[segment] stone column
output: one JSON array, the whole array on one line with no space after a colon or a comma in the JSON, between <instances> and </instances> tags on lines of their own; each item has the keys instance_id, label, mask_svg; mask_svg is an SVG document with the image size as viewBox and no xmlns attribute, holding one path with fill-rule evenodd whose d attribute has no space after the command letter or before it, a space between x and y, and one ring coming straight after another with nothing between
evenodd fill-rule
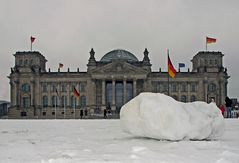
<instances>
[{"instance_id":1,"label":"stone column","mask_svg":"<svg viewBox=\"0 0 239 163\"><path fill-rule=\"evenodd\" d=\"M78 99L77 97L75 98L76 102L75 101L76 105L75 107L77 110L77 106L81 105L80 104L80 98L82 91L81 93L82 89L81 91L81 84L83 84L79 82L78 84L77 82L75 87L79 94L80 95ZM79 88L80 88L80 89L79 90Z\"/></svg>"},{"instance_id":2,"label":"stone column","mask_svg":"<svg viewBox=\"0 0 239 163\"><path fill-rule=\"evenodd\" d=\"M219 86L220 90L219 95L220 99L219 104L223 104L225 100L224 91L225 93L224 86L225 84L222 78L219 82Z\"/></svg>"},{"instance_id":3,"label":"stone column","mask_svg":"<svg viewBox=\"0 0 239 163\"><path fill-rule=\"evenodd\" d=\"M35 86L34 88L35 84L33 80L29 83L31 83L30 86L30 106L34 106L35 104L34 100L35 96L34 97L35 93Z\"/></svg>"},{"instance_id":4,"label":"stone column","mask_svg":"<svg viewBox=\"0 0 239 163\"><path fill-rule=\"evenodd\" d=\"M133 79L133 97L135 97L137 92L137 80L135 79Z\"/></svg>"},{"instance_id":5,"label":"stone column","mask_svg":"<svg viewBox=\"0 0 239 163\"><path fill-rule=\"evenodd\" d=\"M103 78L102 83L102 110L105 109L106 104L104 103L106 102L105 99L105 81Z\"/></svg>"},{"instance_id":6,"label":"stone column","mask_svg":"<svg viewBox=\"0 0 239 163\"><path fill-rule=\"evenodd\" d=\"M51 89L51 83L47 83L47 91L48 101L48 105L52 112L52 102Z\"/></svg>"},{"instance_id":7,"label":"stone column","mask_svg":"<svg viewBox=\"0 0 239 163\"><path fill-rule=\"evenodd\" d=\"M67 98L66 102L67 101L65 105L66 105L66 110L67 108L70 104L70 85L69 81L66 85L67 92L66 93L66 100Z\"/></svg>"},{"instance_id":8,"label":"stone column","mask_svg":"<svg viewBox=\"0 0 239 163\"><path fill-rule=\"evenodd\" d=\"M112 83L112 110L113 110L117 109L115 107L115 81L113 78Z\"/></svg>"},{"instance_id":9,"label":"stone column","mask_svg":"<svg viewBox=\"0 0 239 163\"><path fill-rule=\"evenodd\" d=\"M190 87L191 89L190 85L191 86L190 82L187 82L187 102L191 102L191 92L190 89L191 91Z\"/></svg>"},{"instance_id":10,"label":"stone column","mask_svg":"<svg viewBox=\"0 0 239 163\"><path fill-rule=\"evenodd\" d=\"M16 97L15 95L16 102L16 106L19 107L20 107L21 102L20 101L21 99L20 94L19 81L16 81L15 84L16 87L15 88L16 93L15 91Z\"/></svg>"},{"instance_id":11,"label":"stone column","mask_svg":"<svg viewBox=\"0 0 239 163\"><path fill-rule=\"evenodd\" d=\"M16 99L15 88L15 84L14 83L10 81L9 83L10 85L10 101L11 99L10 103L11 101L11 106L15 106L16 104Z\"/></svg>"},{"instance_id":12,"label":"stone column","mask_svg":"<svg viewBox=\"0 0 239 163\"><path fill-rule=\"evenodd\" d=\"M176 100L181 101L181 93L182 87L182 83L181 81L178 85L178 90L179 88L178 93L178 99Z\"/></svg>"},{"instance_id":13,"label":"stone column","mask_svg":"<svg viewBox=\"0 0 239 163\"><path fill-rule=\"evenodd\" d=\"M125 78L123 81L123 101L125 105L126 101L126 96L127 98L126 89L127 82Z\"/></svg>"}]
</instances>

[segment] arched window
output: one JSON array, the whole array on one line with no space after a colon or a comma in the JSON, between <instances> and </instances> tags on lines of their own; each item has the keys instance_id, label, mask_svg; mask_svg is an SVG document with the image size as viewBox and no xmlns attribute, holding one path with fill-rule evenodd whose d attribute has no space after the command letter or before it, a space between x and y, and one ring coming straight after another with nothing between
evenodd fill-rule
<instances>
[{"instance_id":1,"label":"arched window","mask_svg":"<svg viewBox=\"0 0 239 163\"><path fill-rule=\"evenodd\" d=\"M216 85L214 83L210 83L208 86L208 90L209 92L213 92L216 91Z\"/></svg>"},{"instance_id":2,"label":"arched window","mask_svg":"<svg viewBox=\"0 0 239 163\"><path fill-rule=\"evenodd\" d=\"M22 85L22 91L25 92L30 92L30 85L27 83L26 83Z\"/></svg>"},{"instance_id":3,"label":"arched window","mask_svg":"<svg viewBox=\"0 0 239 163\"><path fill-rule=\"evenodd\" d=\"M48 105L48 97L47 96L43 96L42 101L42 103L43 107L47 107Z\"/></svg>"},{"instance_id":4,"label":"arched window","mask_svg":"<svg viewBox=\"0 0 239 163\"><path fill-rule=\"evenodd\" d=\"M192 102L196 101L196 97L197 96L193 95L191 97L191 102Z\"/></svg>"},{"instance_id":5,"label":"arched window","mask_svg":"<svg viewBox=\"0 0 239 163\"><path fill-rule=\"evenodd\" d=\"M62 96L61 99L61 105L64 109L67 105L67 97L66 96Z\"/></svg>"},{"instance_id":6,"label":"arched window","mask_svg":"<svg viewBox=\"0 0 239 163\"><path fill-rule=\"evenodd\" d=\"M71 108L76 108L76 97L75 96L71 96L71 101L70 105L71 103Z\"/></svg>"},{"instance_id":7,"label":"arched window","mask_svg":"<svg viewBox=\"0 0 239 163\"><path fill-rule=\"evenodd\" d=\"M81 96L80 99L80 107L86 107L86 97L85 96Z\"/></svg>"},{"instance_id":8,"label":"arched window","mask_svg":"<svg viewBox=\"0 0 239 163\"><path fill-rule=\"evenodd\" d=\"M181 98L181 102L187 102L187 97L184 95L182 95Z\"/></svg>"},{"instance_id":9,"label":"arched window","mask_svg":"<svg viewBox=\"0 0 239 163\"><path fill-rule=\"evenodd\" d=\"M56 107L57 105L57 97L56 96L52 96L51 101L51 105L52 107Z\"/></svg>"}]
</instances>

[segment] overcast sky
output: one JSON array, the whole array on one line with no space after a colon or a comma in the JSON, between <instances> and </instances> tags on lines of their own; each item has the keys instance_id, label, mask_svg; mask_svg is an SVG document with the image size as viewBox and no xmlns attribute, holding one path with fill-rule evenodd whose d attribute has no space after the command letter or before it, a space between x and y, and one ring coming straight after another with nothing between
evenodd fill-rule
<instances>
[{"instance_id":1,"label":"overcast sky","mask_svg":"<svg viewBox=\"0 0 239 163\"><path fill-rule=\"evenodd\" d=\"M113 49L125 49L132 53L140 60L142 60L144 48L148 48L153 70L157 72L160 66L164 72L167 68L167 59L166 48L170 49L170 56L173 64L177 68L179 62L184 62L186 65L185 71L192 68L191 59L197 52L205 50L205 37L209 36L217 39L216 44L208 45L208 50L213 51L220 51L224 54L224 66L228 68L228 73L230 77L228 85L228 96L239 98L239 78L238 74L239 48L239 1L236 0L137 0L26 0L0 0L0 52L1 56L0 65L0 100L10 100L10 93L9 80L7 77L10 73L10 68L14 66L14 59L13 54L17 51L26 51L30 50L30 35L36 37L33 47L33 49L42 53L47 58L47 69L51 68L52 71L56 71L59 62L64 64L63 72L69 67L71 71L76 71L79 66L80 71L86 71L86 65L88 61L90 49L93 47L96 53L95 56L98 61L102 56Z\"/></svg>"}]
</instances>

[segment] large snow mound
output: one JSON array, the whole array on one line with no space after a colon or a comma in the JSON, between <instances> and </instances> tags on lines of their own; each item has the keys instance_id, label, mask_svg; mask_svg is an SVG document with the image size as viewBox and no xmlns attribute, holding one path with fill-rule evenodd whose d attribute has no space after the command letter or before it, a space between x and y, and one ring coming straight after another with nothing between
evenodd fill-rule
<instances>
[{"instance_id":1,"label":"large snow mound","mask_svg":"<svg viewBox=\"0 0 239 163\"><path fill-rule=\"evenodd\" d=\"M212 139L216 139L222 135L224 130L224 119L218 107L213 103L208 104L204 102L198 101L189 103L185 103L177 101L170 97L166 95L158 93L141 93L123 106L120 112L120 119L121 127L124 131L133 135L137 137L147 137L156 139L175 140L195 140Z\"/></svg>"}]
</instances>

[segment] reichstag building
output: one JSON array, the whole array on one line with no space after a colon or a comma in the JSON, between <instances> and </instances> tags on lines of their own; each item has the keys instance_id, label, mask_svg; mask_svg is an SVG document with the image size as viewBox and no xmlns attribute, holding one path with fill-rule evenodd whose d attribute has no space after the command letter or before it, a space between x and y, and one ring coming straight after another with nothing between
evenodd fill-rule
<instances>
[{"instance_id":1,"label":"reichstag building","mask_svg":"<svg viewBox=\"0 0 239 163\"><path fill-rule=\"evenodd\" d=\"M102 116L105 108L110 109L111 116L119 117L119 113L122 106L134 97L143 92L158 92L168 94L175 99L182 102L202 101L209 102L213 99L218 106L223 103L227 92L228 75L227 70L223 65L223 55L221 52L201 51L192 57L192 69L185 72L177 72L175 78L169 80L169 88L168 85L168 72L156 71L151 71L151 64L147 48L142 52L143 60L138 60L135 55L125 50L119 49L111 51L106 54L98 61L95 58L95 51L91 49L87 65L87 71L82 72L78 68L75 72L69 69L65 72L61 72L59 68L57 72L52 72L50 69L46 70L46 58L41 53L36 51L18 52L14 53L15 61L15 66L11 68L11 74L9 75L10 85L11 106L9 110L9 118L22 118L31 119L35 118L46 119L65 119L81 118L82 114L84 118L96 118ZM75 97L74 90L75 88L79 94L79 97Z\"/></svg>"}]
</instances>

